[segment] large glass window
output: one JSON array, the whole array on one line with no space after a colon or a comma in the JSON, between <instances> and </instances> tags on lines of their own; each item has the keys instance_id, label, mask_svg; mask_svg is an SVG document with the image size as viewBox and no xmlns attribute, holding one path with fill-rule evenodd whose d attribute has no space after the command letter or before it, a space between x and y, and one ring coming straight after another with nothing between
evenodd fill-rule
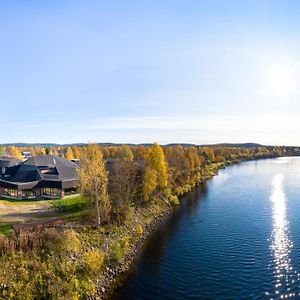
<instances>
[{"instance_id":1,"label":"large glass window","mask_svg":"<svg viewBox=\"0 0 300 300\"><path fill-rule=\"evenodd\" d=\"M60 197L61 195L61 190L56 188L44 188L43 192L43 196L50 197Z\"/></svg>"},{"instance_id":2,"label":"large glass window","mask_svg":"<svg viewBox=\"0 0 300 300\"><path fill-rule=\"evenodd\" d=\"M14 197L16 198L18 194L16 189L11 189L5 188L3 192L3 196Z\"/></svg>"},{"instance_id":3,"label":"large glass window","mask_svg":"<svg viewBox=\"0 0 300 300\"><path fill-rule=\"evenodd\" d=\"M23 190L22 193L22 197L27 198L34 198L36 197L36 193L35 190Z\"/></svg>"}]
</instances>

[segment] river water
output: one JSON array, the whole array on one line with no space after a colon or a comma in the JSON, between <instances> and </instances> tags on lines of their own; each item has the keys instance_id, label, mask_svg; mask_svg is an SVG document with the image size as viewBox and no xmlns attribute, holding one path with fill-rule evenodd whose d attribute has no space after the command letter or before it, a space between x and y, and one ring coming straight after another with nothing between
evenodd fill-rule
<instances>
[{"instance_id":1,"label":"river water","mask_svg":"<svg viewBox=\"0 0 300 300\"><path fill-rule=\"evenodd\" d=\"M300 299L300 157L290 157L245 162L222 170L219 174L188 195L165 222L149 236L132 272L122 286L117 290L112 299L233 299Z\"/></svg>"}]
</instances>

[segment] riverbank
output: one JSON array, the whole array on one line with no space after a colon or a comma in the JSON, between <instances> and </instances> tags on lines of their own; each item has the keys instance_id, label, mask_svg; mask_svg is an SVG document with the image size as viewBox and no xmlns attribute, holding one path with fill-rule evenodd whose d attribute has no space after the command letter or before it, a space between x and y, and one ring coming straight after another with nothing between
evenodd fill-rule
<instances>
[{"instance_id":1,"label":"riverbank","mask_svg":"<svg viewBox=\"0 0 300 300\"><path fill-rule=\"evenodd\" d=\"M140 234L138 238L134 237L134 242L130 244L130 247L127 253L122 260L115 265L111 266L106 266L104 271L100 278L97 281L97 295L91 299L109 299L115 289L119 287L126 278L132 267L138 257L146 239L147 239L150 233L161 225L167 218L172 211L174 207L163 202L159 206L155 206L156 212L151 216L147 213L154 210L148 207L148 212L142 210L137 213L141 216L142 214L144 217L138 221L138 225L142 227L142 234ZM205 176L196 184L199 185L205 182L214 176L218 174L219 170L224 168L229 165L239 163L240 161L236 160L224 163L215 163L211 164ZM131 234L136 235L136 231L133 225ZM181 197L181 198L193 189L196 187L186 191ZM122 239L123 232L119 237L115 237L115 239ZM124 227L128 227L127 223Z\"/></svg>"},{"instance_id":2,"label":"riverbank","mask_svg":"<svg viewBox=\"0 0 300 300\"><path fill-rule=\"evenodd\" d=\"M294 297L299 297L299 278L297 278L300 268L298 257L299 247L299 204L299 158L285 157L247 162L222 170L220 174L205 184L205 188L200 187L185 197L183 202L147 240L137 262L128 277L112 296L113 300L150 299L160 299L166 297L173 299L221 299L225 298L242 299L262 298L271 299ZM278 241L278 235L285 238ZM281 228L278 223L283 224L287 225ZM290 268L286 269L286 262ZM284 258L278 261L279 256Z\"/></svg>"},{"instance_id":3,"label":"riverbank","mask_svg":"<svg viewBox=\"0 0 300 300\"><path fill-rule=\"evenodd\" d=\"M149 214L142 209L137 214L146 216L146 218L139 219L139 225L141 225L143 229L143 233L139 237L135 238L135 242L131 243L129 251L119 263L114 266L107 266L104 271L104 272L97 282L97 295L92 299L109 299L113 293L124 281L126 279L134 264L138 258L145 241L151 232L160 226L167 218L173 209L173 206L168 206L164 203L161 202L156 208L158 211L150 216ZM238 164L244 161L266 159L275 157L257 157L250 159L237 159L220 163L215 163L211 164L205 176L197 185L200 185L218 174L219 171L231 165ZM181 198L191 191L190 189L180 196ZM135 231L133 227L132 235L135 235Z\"/></svg>"}]
</instances>

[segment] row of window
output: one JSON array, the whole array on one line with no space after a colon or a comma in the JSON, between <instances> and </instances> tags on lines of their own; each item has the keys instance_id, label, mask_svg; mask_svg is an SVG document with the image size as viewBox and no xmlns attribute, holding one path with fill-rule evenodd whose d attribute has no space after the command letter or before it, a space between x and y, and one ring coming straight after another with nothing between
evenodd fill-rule
<instances>
[{"instance_id":1,"label":"row of window","mask_svg":"<svg viewBox=\"0 0 300 300\"><path fill-rule=\"evenodd\" d=\"M61 190L56 188L45 188L38 190L27 190L19 191L15 189L4 188L0 188L0 195L10 197L18 198L22 197L26 198L43 197L60 197L61 195Z\"/></svg>"}]
</instances>

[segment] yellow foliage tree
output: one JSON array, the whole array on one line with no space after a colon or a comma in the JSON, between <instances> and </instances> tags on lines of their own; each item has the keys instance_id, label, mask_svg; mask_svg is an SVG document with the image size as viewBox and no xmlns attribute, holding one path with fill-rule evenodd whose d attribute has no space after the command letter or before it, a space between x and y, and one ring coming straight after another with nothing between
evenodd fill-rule
<instances>
[{"instance_id":1,"label":"yellow foliage tree","mask_svg":"<svg viewBox=\"0 0 300 300\"><path fill-rule=\"evenodd\" d=\"M75 159L79 159L80 155L80 154L79 150L77 146L74 146L73 149L73 154Z\"/></svg>"},{"instance_id":2,"label":"yellow foliage tree","mask_svg":"<svg viewBox=\"0 0 300 300\"><path fill-rule=\"evenodd\" d=\"M192 171L196 168L199 168L201 165L201 161L197 152L197 149L194 147L189 147L186 152L186 154L188 159L189 167L190 171Z\"/></svg>"},{"instance_id":3,"label":"yellow foliage tree","mask_svg":"<svg viewBox=\"0 0 300 300\"><path fill-rule=\"evenodd\" d=\"M43 147L42 146L39 150L39 154L41 155L45 155L46 153L46 149Z\"/></svg>"},{"instance_id":4,"label":"yellow foliage tree","mask_svg":"<svg viewBox=\"0 0 300 300\"><path fill-rule=\"evenodd\" d=\"M9 155L18 159L23 159L22 154L19 148L18 148L14 146L10 146L12 147L7 147L6 150L7 155Z\"/></svg>"},{"instance_id":5,"label":"yellow foliage tree","mask_svg":"<svg viewBox=\"0 0 300 300\"><path fill-rule=\"evenodd\" d=\"M30 150L31 156L36 156L36 153L35 148L31 148Z\"/></svg>"},{"instance_id":6,"label":"yellow foliage tree","mask_svg":"<svg viewBox=\"0 0 300 300\"><path fill-rule=\"evenodd\" d=\"M125 158L127 158L132 161L134 157L133 153L131 149L128 145L122 145L120 149L120 157Z\"/></svg>"},{"instance_id":7,"label":"yellow foliage tree","mask_svg":"<svg viewBox=\"0 0 300 300\"><path fill-rule=\"evenodd\" d=\"M111 207L107 189L108 189L108 178L106 170L102 152L98 145L91 144L82 150L81 157L81 165L78 172L80 179L80 187L81 193L87 200L94 211L96 216L96 224L99 229L101 222L101 216L105 218L108 222Z\"/></svg>"},{"instance_id":8,"label":"yellow foliage tree","mask_svg":"<svg viewBox=\"0 0 300 300\"><path fill-rule=\"evenodd\" d=\"M57 147L53 147L52 149L51 147L52 155L53 155L57 156L58 154L58 152Z\"/></svg>"},{"instance_id":9,"label":"yellow foliage tree","mask_svg":"<svg viewBox=\"0 0 300 300\"><path fill-rule=\"evenodd\" d=\"M203 149L207 157L210 162L214 162L215 161L215 157L213 149L211 148L206 147L206 148Z\"/></svg>"},{"instance_id":10,"label":"yellow foliage tree","mask_svg":"<svg viewBox=\"0 0 300 300\"><path fill-rule=\"evenodd\" d=\"M154 143L150 149L148 151L146 158L149 168L156 171L157 173L157 183L158 187L163 188L167 186L168 182L168 177L167 166L165 156L163 151L161 147L156 143Z\"/></svg>"},{"instance_id":11,"label":"yellow foliage tree","mask_svg":"<svg viewBox=\"0 0 300 300\"><path fill-rule=\"evenodd\" d=\"M157 187L158 183L158 178L156 170L154 170L149 168L148 167L144 176L143 183L143 197L145 201L149 201L150 199L151 194L154 192Z\"/></svg>"},{"instance_id":12,"label":"yellow foliage tree","mask_svg":"<svg viewBox=\"0 0 300 300\"><path fill-rule=\"evenodd\" d=\"M74 158L74 156L72 148L69 146L68 148L67 146L65 158L69 160L75 159Z\"/></svg>"}]
</instances>

